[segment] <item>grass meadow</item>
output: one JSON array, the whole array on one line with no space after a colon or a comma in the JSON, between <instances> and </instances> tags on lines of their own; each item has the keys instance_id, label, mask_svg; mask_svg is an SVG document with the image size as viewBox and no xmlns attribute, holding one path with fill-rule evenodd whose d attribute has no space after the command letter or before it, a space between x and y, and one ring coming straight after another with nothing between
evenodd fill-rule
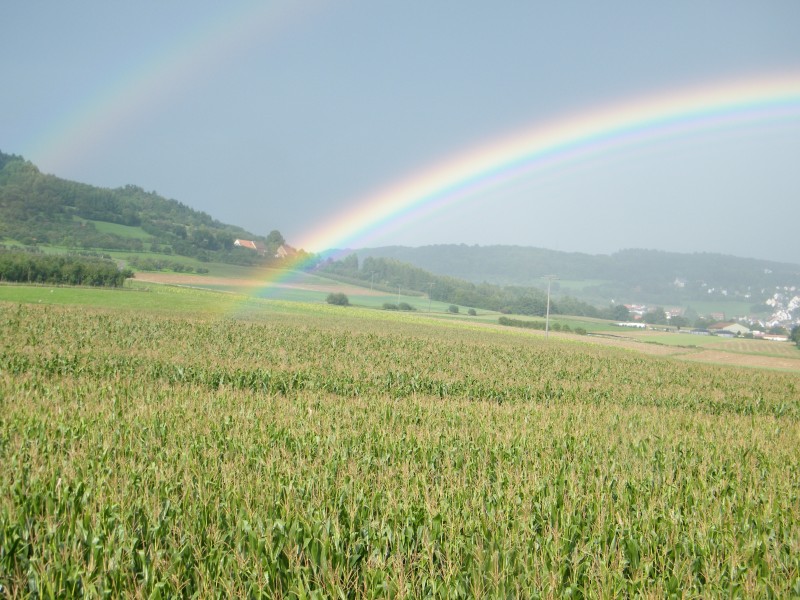
<instances>
[{"instance_id":1,"label":"grass meadow","mask_svg":"<svg viewBox=\"0 0 800 600\"><path fill-rule=\"evenodd\" d=\"M689 363L591 343L579 337L543 336L469 320L259 298L150 284L120 291L0 285L0 597L33 597L472 598L489 597L790 597L800 595L800 374Z\"/></svg>"},{"instance_id":2,"label":"grass meadow","mask_svg":"<svg viewBox=\"0 0 800 600\"><path fill-rule=\"evenodd\" d=\"M139 239L143 241L149 241L154 239L152 235L147 233L140 226L130 226L109 222L85 219L78 217L74 217L75 220L85 223L91 223L99 233L111 234L126 238Z\"/></svg>"}]
</instances>

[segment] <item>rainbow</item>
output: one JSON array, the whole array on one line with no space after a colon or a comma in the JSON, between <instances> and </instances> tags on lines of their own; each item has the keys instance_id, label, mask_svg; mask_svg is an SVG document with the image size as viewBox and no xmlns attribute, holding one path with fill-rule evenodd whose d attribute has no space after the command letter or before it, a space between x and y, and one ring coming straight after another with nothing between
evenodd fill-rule
<instances>
[{"instance_id":1,"label":"rainbow","mask_svg":"<svg viewBox=\"0 0 800 600\"><path fill-rule=\"evenodd\" d=\"M389 228L446 207L505 182L528 175L552 165L576 160L617 148L699 133L773 121L792 120L800 123L800 72L774 76L749 79L696 88L691 88L638 99L584 112L532 127L518 134L492 142L457 155L354 203L354 207L337 219L307 233L300 242L300 246L314 252L337 248L357 248Z\"/></svg>"},{"instance_id":2,"label":"rainbow","mask_svg":"<svg viewBox=\"0 0 800 600\"><path fill-rule=\"evenodd\" d=\"M119 71L99 81L96 87L87 89L86 95L74 105L65 107L50 120L44 120L21 150L23 154L47 171L61 173L100 150L104 143L122 131L134 127L140 120L205 79L209 72L223 69L259 41L280 35L295 22L322 8L322 2L309 3L233 2L192 23L170 40L143 57L121 67Z\"/></svg>"}]
</instances>

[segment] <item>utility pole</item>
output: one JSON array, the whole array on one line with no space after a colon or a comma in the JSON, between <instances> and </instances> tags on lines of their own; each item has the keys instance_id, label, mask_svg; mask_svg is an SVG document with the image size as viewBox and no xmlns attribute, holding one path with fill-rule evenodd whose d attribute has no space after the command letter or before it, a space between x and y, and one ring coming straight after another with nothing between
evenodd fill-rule
<instances>
[{"instance_id":1,"label":"utility pole","mask_svg":"<svg viewBox=\"0 0 800 600\"><path fill-rule=\"evenodd\" d=\"M401 285L398 285L398 294L397 301L399 307L400 301Z\"/></svg>"},{"instance_id":2,"label":"utility pole","mask_svg":"<svg viewBox=\"0 0 800 600\"><path fill-rule=\"evenodd\" d=\"M550 306L551 288L551 284L553 280L558 279L555 275L549 275L545 277L548 281L547 294L546 320L546 330L545 328L546 335L546 339L550 338L549 337L549 324Z\"/></svg>"}]
</instances>

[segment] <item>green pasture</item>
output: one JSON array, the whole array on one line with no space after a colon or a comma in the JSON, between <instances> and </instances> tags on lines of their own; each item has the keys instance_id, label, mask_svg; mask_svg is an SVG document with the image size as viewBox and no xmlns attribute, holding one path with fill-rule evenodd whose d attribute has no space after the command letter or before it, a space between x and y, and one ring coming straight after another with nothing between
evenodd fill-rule
<instances>
[{"instance_id":1,"label":"green pasture","mask_svg":"<svg viewBox=\"0 0 800 600\"><path fill-rule=\"evenodd\" d=\"M139 239L143 241L149 241L153 240L153 236L144 231L141 227L128 226L120 224L108 222L85 219L74 216L74 220L86 223L91 223L98 232L102 233L111 234L126 238Z\"/></svg>"},{"instance_id":2,"label":"green pasture","mask_svg":"<svg viewBox=\"0 0 800 600\"><path fill-rule=\"evenodd\" d=\"M36 286L4 284L0 286L0 301L22 303L98 307L131 311L163 311L181 313L217 314L236 303L236 297L223 294L217 294L176 287L132 283L120 289L37 285Z\"/></svg>"},{"instance_id":3,"label":"green pasture","mask_svg":"<svg viewBox=\"0 0 800 600\"><path fill-rule=\"evenodd\" d=\"M673 346L692 347L696 346L700 347L717 344L726 341L721 338L714 336L707 336L676 332L674 333L642 331L634 329L618 328L620 334L636 340Z\"/></svg>"},{"instance_id":4,"label":"green pasture","mask_svg":"<svg viewBox=\"0 0 800 600\"><path fill-rule=\"evenodd\" d=\"M58 306L87 307L112 310L127 314L135 313L201 317L214 320L230 318L247 321L262 321L276 318L295 317L305 322L333 319L342 326L358 326L366 321L378 323L391 322L413 327L426 323L431 326L431 315L419 312L388 311L355 305L346 307L332 306L325 302L326 293L301 290L280 290L272 297L260 297L227 291L157 284L130 280L123 289L32 285L0 284L0 302ZM451 320L454 326L461 327L458 317L464 320L463 328L469 329L469 319L462 313ZM438 316L452 317L440 306L441 312Z\"/></svg>"},{"instance_id":5,"label":"green pasture","mask_svg":"<svg viewBox=\"0 0 800 600\"><path fill-rule=\"evenodd\" d=\"M700 315L707 315L716 312L723 312L726 319L731 319L741 316L747 316L753 314L751 307L757 302L746 302L731 300L717 299L719 300L699 301L688 301L687 304Z\"/></svg>"}]
</instances>

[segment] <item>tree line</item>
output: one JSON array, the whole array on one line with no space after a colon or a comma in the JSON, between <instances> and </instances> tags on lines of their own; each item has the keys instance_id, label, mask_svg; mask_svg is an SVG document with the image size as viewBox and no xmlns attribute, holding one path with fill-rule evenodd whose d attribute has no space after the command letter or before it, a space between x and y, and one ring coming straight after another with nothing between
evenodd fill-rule
<instances>
[{"instance_id":1,"label":"tree line","mask_svg":"<svg viewBox=\"0 0 800 600\"><path fill-rule=\"evenodd\" d=\"M367 257L360 264L357 254L351 254L339 260L328 259L319 263L317 268L320 272L383 288L410 290L429 294L432 300L512 314L543 316L547 308L547 295L537 288L518 286L503 286L485 283L477 284L447 276L433 274L420 268L394 259ZM557 299L551 299L551 313L625 320L629 317L627 309L619 305L601 309L571 297L564 296Z\"/></svg>"},{"instance_id":2,"label":"tree line","mask_svg":"<svg viewBox=\"0 0 800 600\"><path fill-rule=\"evenodd\" d=\"M133 272L128 269L120 270L112 260L92 257L69 255L49 255L18 251L0 249L0 281L65 285L78 285L116 287L121 287L127 278L133 277Z\"/></svg>"},{"instance_id":3,"label":"tree line","mask_svg":"<svg viewBox=\"0 0 800 600\"><path fill-rule=\"evenodd\" d=\"M708 253L679 253L639 249L625 249L606 256L517 246L474 246L462 244L442 244L414 248L395 246L358 250L360 260L368 257L396 259L436 273L445 273L467 281L526 286L538 285L542 277L555 272L563 279L587 282L580 290L570 293L579 294L582 300L599 301L605 298L636 298L640 303L680 305L693 300L705 301L724 290L728 297L738 296L744 299L757 289L773 289L777 286L795 285L798 279L798 265ZM553 281L553 291L560 292L559 281Z\"/></svg>"},{"instance_id":4,"label":"tree line","mask_svg":"<svg viewBox=\"0 0 800 600\"><path fill-rule=\"evenodd\" d=\"M516 319L512 319L501 315L498 320L499 325L539 330L546 330L547 323L540 321L528 321ZM587 329L580 327L576 327L573 329L567 324L563 324L555 322L550 324L550 328L554 331L569 333L575 333L581 335L587 335Z\"/></svg>"}]
</instances>

